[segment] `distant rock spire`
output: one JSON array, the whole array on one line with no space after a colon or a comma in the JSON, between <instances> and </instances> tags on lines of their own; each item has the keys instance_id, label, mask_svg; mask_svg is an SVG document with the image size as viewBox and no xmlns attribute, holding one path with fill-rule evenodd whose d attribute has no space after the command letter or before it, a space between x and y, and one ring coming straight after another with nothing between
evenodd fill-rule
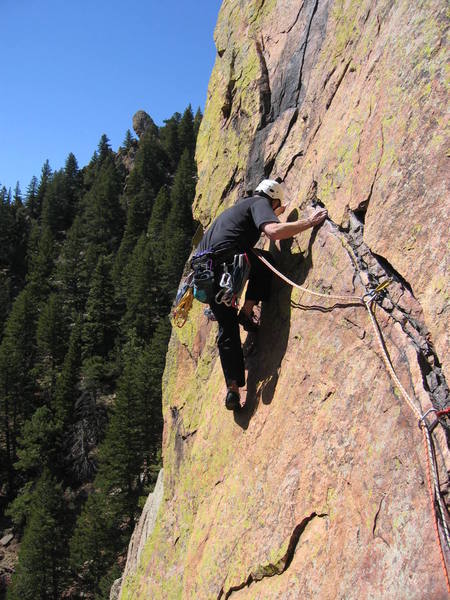
<instances>
[{"instance_id":1,"label":"distant rock spire","mask_svg":"<svg viewBox=\"0 0 450 600\"><path fill-rule=\"evenodd\" d=\"M138 110L133 117L132 123L134 131L139 138L151 127L157 132L157 128L154 122L150 116L143 110Z\"/></svg>"}]
</instances>

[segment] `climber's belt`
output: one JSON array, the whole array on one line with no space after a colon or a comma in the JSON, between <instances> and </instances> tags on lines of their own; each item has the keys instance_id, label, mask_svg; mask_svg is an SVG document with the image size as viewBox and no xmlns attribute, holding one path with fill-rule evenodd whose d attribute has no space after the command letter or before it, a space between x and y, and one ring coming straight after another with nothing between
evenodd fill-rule
<instances>
[{"instance_id":1,"label":"climber's belt","mask_svg":"<svg viewBox=\"0 0 450 600\"><path fill-rule=\"evenodd\" d=\"M191 267L193 271L193 278L192 280L194 297L201 302L205 303L209 303L212 299L214 295L214 268L213 253L207 250L194 256L191 261Z\"/></svg>"},{"instance_id":2,"label":"climber's belt","mask_svg":"<svg viewBox=\"0 0 450 600\"><path fill-rule=\"evenodd\" d=\"M243 288L249 272L249 262L246 254L237 254L235 251L228 249L216 251L206 250L194 256L191 261L191 267L193 271L193 277L194 297L198 300L205 303L210 303L215 300L218 303L222 303L231 306ZM215 287L219 287L219 291L214 295Z\"/></svg>"}]
</instances>

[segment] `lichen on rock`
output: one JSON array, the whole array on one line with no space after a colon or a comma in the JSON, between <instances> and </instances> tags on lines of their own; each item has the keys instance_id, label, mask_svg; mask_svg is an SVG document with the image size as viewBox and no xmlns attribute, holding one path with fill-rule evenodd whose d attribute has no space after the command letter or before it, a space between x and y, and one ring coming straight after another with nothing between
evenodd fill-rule
<instances>
[{"instance_id":1,"label":"lichen on rock","mask_svg":"<svg viewBox=\"0 0 450 600\"><path fill-rule=\"evenodd\" d=\"M164 497L154 530L147 542L136 574L126 579L121 598L268 600L294 598L447 598L426 488L425 458L418 424L386 370L365 309L361 304L320 301L275 279L271 300L263 305L258 339L242 338L247 355L246 408L233 414L223 409L224 383L215 343L216 325L207 321L197 303L185 328L172 334L163 383L164 440ZM283 0L224 0L215 34L217 54L197 147L199 177L194 214L204 226L265 176L282 176L289 202L286 218L309 213L313 202L323 202L331 217L322 227L270 247L279 268L302 286L324 293L358 296L390 276L394 281L376 305L376 315L393 365L403 386L422 409L448 406L448 219L446 153L444 139L446 6L439 0L411 2L334 0L294 2ZM449 460L447 444L441 431L437 438L440 472L446 482Z\"/></svg>"}]
</instances>

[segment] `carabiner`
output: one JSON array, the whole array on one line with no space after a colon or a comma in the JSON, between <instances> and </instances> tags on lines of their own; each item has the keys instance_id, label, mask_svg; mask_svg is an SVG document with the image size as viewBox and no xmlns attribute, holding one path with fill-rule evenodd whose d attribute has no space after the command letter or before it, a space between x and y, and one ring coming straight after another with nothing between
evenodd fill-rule
<instances>
[{"instance_id":1,"label":"carabiner","mask_svg":"<svg viewBox=\"0 0 450 600\"><path fill-rule=\"evenodd\" d=\"M215 295L215 300L217 304L224 304L227 306L231 306L232 297L230 293L230 290L223 288Z\"/></svg>"},{"instance_id":2,"label":"carabiner","mask_svg":"<svg viewBox=\"0 0 450 600\"><path fill-rule=\"evenodd\" d=\"M228 267L227 267L226 263L223 264L224 270L220 282L220 287L225 288L230 288L232 284L231 283L231 275L228 271Z\"/></svg>"}]
</instances>

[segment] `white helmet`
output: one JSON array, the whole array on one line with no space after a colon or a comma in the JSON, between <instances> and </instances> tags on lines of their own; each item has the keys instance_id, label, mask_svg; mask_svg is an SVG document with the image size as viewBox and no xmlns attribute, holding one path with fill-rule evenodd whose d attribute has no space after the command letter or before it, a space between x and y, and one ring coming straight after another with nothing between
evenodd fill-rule
<instances>
[{"instance_id":1,"label":"white helmet","mask_svg":"<svg viewBox=\"0 0 450 600\"><path fill-rule=\"evenodd\" d=\"M257 186L255 192L262 192L268 196L272 199L276 200L276 199L280 200L280 203L283 203L284 194L283 189L280 183L275 180L265 179Z\"/></svg>"}]
</instances>

